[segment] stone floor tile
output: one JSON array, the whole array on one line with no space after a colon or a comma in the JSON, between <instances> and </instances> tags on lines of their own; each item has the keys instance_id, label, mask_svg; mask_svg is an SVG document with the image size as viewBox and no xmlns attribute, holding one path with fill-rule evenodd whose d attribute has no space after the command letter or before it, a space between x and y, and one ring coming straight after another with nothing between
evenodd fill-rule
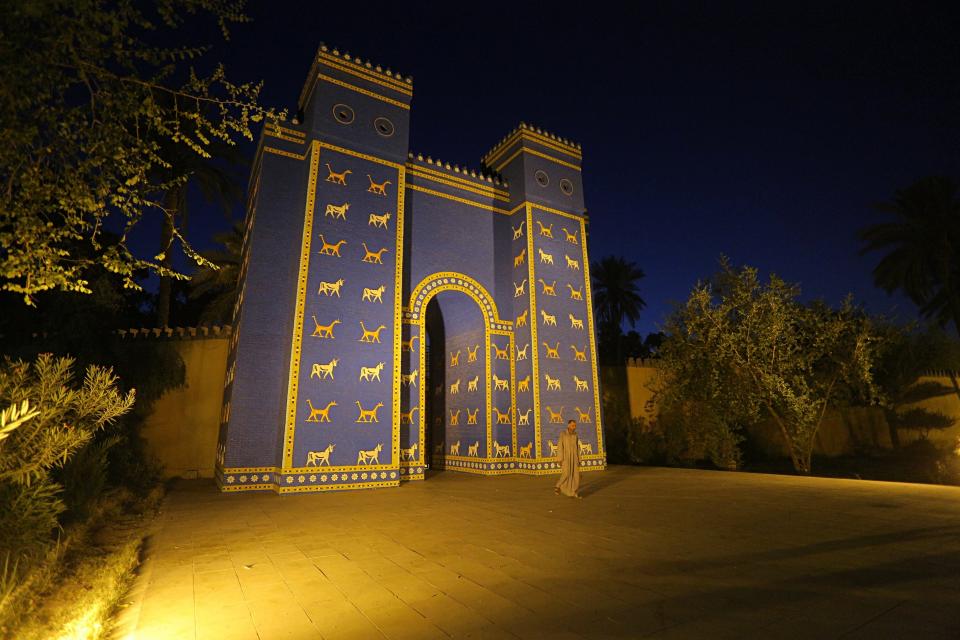
<instances>
[{"instance_id":1,"label":"stone floor tile","mask_svg":"<svg viewBox=\"0 0 960 640\"><path fill-rule=\"evenodd\" d=\"M145 546L146 557L123 619L140 637L191 637L222 632L234 623L237 637L248 635L252 623L259 637L381 638L439 634L452 638L578 638L693 637L834 638L960 637L960 566L960 492L957 488L673 469L613 467L602 474L585 474L582 501L552 499L550 477L476 477L446 472L395 489L278 497L270 494L222 495L205 482L183 482L169 492L154 534Z\"/></svg>"},{"instance_id":2,"label":"stone floor tile","mask_svg":"<svg viewBox=\"0 0 960 640\"><path fill-rule=\"evenodd\" d=\"M446 634L419 613L402 602L396 600L392 603L377 607L366 608L358 605L360 609L377 627L389 640L430 640L446 638Z\"/></svg>"},{"instance_id":3,"label":"stone floor tile","mask_svg":"<svg viewBox=\"0 0 960 640\"><path fill-rule=\"evenodd\" d=\"M375 625L351 603L345 600L339 601L317 601L306 603L303 608L313 624L321 633L326 640L345 639L369 639L386 638Z\"/></svg>"},{"instance_id":4,"label":"stone floor tile","mask_svg":"<svg viewBox=\"0 0 960 640\"><path fill-rule=\"evenodd\" d=\"M245 603L235 603L217 607L202 607L197 609L196 624L196 631L198 639L219 638L227 639L242 638L257 639L257 634L253 620Z\"/></svg>"},{"instance_id":5,"label":"stone floor tile","mask_svg":"<svg viewBox=\"0 0 960 640\"><path fill-rule=\"evenodd\" d=\"M408 603L411 608L415 610L434 625L453 637L469 637L473 631L486 629L490 633L495 630L508 636L513 636L505 630L496 628L491 621L472 609L444 594L412 601Z\"/></svg>"}]
</instances>

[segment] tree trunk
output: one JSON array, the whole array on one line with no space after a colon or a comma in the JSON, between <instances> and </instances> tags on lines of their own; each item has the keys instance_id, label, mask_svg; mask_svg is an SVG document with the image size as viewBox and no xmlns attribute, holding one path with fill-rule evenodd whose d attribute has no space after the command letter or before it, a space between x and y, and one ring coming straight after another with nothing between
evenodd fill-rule
<instances>
[{"instance_id":1,"label":"tree trunk","mask_svg":"<svg viewBox=\"0 0 960 640\"><path fill-rule=\"evenodd\" d=\"M161 230L160 251L164 257L159 263L168 270L172 265L171 254L175 217L180 199L179 189L173 188L166 193L164 200L164 206L166 213L163 219L163 225ZM172 278L161 275L158 290L156 323L159 328L169 326L170 318L170 310L172 294Z\"/></svg>"},{"instance_id":2,"label":"tree trunk","mask_svg":"<svg viewBox=\"0 0 960 640\"><path fill-rule=\"evenodd\" d=\"M805 462L803 456L799 455L793 439L788 430L784 421L769 403L765 403L768 411L778 425L785 444L791 457L791 461L795 469L798 473L809 474L809 461Z\"/></svg>"}]
</instances>

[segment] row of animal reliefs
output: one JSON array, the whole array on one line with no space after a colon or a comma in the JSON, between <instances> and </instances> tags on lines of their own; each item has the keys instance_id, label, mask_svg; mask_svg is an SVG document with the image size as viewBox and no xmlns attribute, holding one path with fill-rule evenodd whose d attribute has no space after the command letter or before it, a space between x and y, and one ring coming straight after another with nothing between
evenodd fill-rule
<instances>
[{"instance_id":1,"label":"row of animal reliefs","mask_svg":"<svg viewBox=\"0 0 960 640\"><path fill-rule=\"evenodd\" d=\"M511 457L511 449L510 445L501 445L497 440L493 440L491 444L494 450L494 457L498 458ZM479 450L480 444L478 440L473 443L468 445L467 457L479 457ZM461 441L460 440L450 445L450 456L461 456Z\"/></svg>"},{"instance_id":2,"label":"row of animal reliefs","mask_svg":"<svg viewBox=\"0 0 960 640\"><path fill-rule=\"evenodd\" d=\"M341 320L335 319L327 324L321 324L315 315L311 315L315 327L310 337L325 339L335 339L334 330L337 324L341 324ZM381 343L381 332L388 327L385 325L380 325L375 329L371 330L367 328L362 320L359 322L361 330L361 337L356 341L367 343Z\"/></svg>"},{"instance_id":3,"label":"row of animal reliefs","mask_svg":"<svg viewBox=\"0 0 960 640\"><path fill-rule=\"evenodd\" d=\"M477 424L479 408L475 408L472 412L469 408L465 409L460 408L449 410L449 426L459 426L461 413L466 412L467 421L466 425L473 425ZM511 424L511 417L512 407L502 412L498 407L494 406L492 409L497 424Z\"/></svg>"},{"instance_id":4,"label":"row of animal reliefs","mask_svg":"<svg viewBox=\"0 0 960 640\"><path fill-rule=\"evenodd\" d=\"M341 278L336 281L330 282L320 281L317 293L328 297L335 296L342 299L341 293L345 283L345 279ZM382 284L376 288L364 287L361 296L361 302L379 303L383 303L382 295L386 289L386 284Z\"/></svg>"},{"instance_id":5,"label":"row of animal reliefs","mask_svg":"<svg viewBox=\"0 0 960 640\"><path fill-rule=\"evenodd\" d=\"M540 312L543 326L550 326L557 327L557 318L556 314L549 314L545 309L541 309ZM568 318L571 330L572 329L583 331L584 327L583 319L577 317L572 313L568 313ZM526 322L526 311L522 314L523 324L517 326L525 326Z\"/></svg>"},{"instance_id":6,"label":"row of animal reliefs","mask_svg":"<svg viewBox=\"0 0 960 640\"><path fill-rule=\"evenodd\" d=\"M552 409L550 405L544 407L549 423L562 424L565 422L564 411L564 407L560 406L557 410ZM588 405L585 411L578 406L574 407L575 417L572 413L569 419L575 419L579 422L584 423L592 423L591 414L592 406Z\"/></svg>"},{"instance_id":7,"label":"row of animal reliefs","mask_svg":"<svg viewBox=\"0 0 960 640\"><path fill-rule=\"evenodd\" d=\"M547 385L547 391L562 391L561 379L551 377L548 373L544 373L545 381ZM588 380L582 379L574 374L572 378L575 386L575 390L579 392L589 392L589 387Z\"/></svg>"},{"instance_id":8,"label":"row of animal reliefs","mask_svg":"<svg viewBox=\"0 0 960 640\"><path fill-rule=\"evenodd\" d=\"M307 453L305 466L330 466L330 457L336 446L336 443L331 443L324 449L320 451L308 451ZM383 449L383 443L378 443L372 450L358 450L357 465L379 464L379 455Z\"/></svg>"},{"instance_id":9,"label":"row of animal reliefs","mask_svg":"<svg viewBox=\"0 0 960 640\"><path fill-rule=\"evenodd\" d=\"M321 242L321 249L317 252L321 255L329 256L342 259L341 248L348 244L346 240L342 239L334 243L328 242L324 234L320 233L318 236ZM361 244L364 250L364 254L361 258L361 262L372 264L383 264L383 255L389 251L389 247L385 247L373 252L363 240Z\"/></svg>"},{"instance_id":10,"label":"row of animal reliefs","mask_svg":"<svg viewBox=\"0 0 960 640\"><path fill-rule=\"evenodd\" d=\"M593 449L592 444L583 442L578 439L578 447L580 455L593 455ZM558 454L558 444L552 441L548 440L547 443L550 450L550 457L556 457Z\"/></svg>"},{"instance_id":11,"label":"row of animal reliefs","mask_svg":"<svg viewBox=\"0 0 960 640\"><path fill-rule=\"evenodd\" d=\"M310 378L316 378L320 380L335 380L334 372L340 362L339 358L332 358L328 363L312 363ZM361 366L359 372L359 376L358 381L378 382L381 381L380 375L385 366L385 362L380 361L377 365L371 367ZM416 381L418 374L418 370L414 370L411 374L401 374L401 385L406 386L416 386Z\"/></svg>"},{"instance_id":12,"label":"row of animal reliefs","mask_svg":"<svg viewBox=\"0 0 960 640\"><path fill-rule=\"evenodd\" d=\"M560 341L556 341L552 348L550 344L544 341L543 343L544 349L544 357L547 359L560 359ZM573 361L586 361L587 344L582 350L577 348L575 344L568 345L572 351ZM529 343L527 343L522 350L517 346L517 360L526 360Z\"/></svg>"},{"instance_id":13,"label":"row of animal reliefs","mask_svg":"<svg viewBox=\"0 0 960 640\"><path fill-rule=\"evenodd\" d=\"M492 407L497 424L511 424L512 408L501 412L498 407ZM555 411L546 405L545 410L550 423L564 423L563 406ZM582 410L579 406L574 407L576 418L579 422L588 423L592 422L591 417L592 406L587 405L586 410ZM532 409L528 409L524 412L516 411L517 421L517 426L529 426L529 420ZM471 411L469 408L465 409L467 425L476 425L478 416L479 406ZM449 426L459 426L460 417L464 409L449 410L450 417Z\"/></svg>"},{"instance_id":14,"label":"row of animal reliefs","mask_svg":"<svg viewBox=\"0 0 960 640\"><path fill-rule=\"evenodd\" d=\"M480 345L476 344L472 347L466 347L467 359L467 363L473 363L478 361L478 353ZM462 349L455 352L450 352L450 368L452 368L460 366L460 357L462 353ZM496 348L495 344L493 348Z\"/></svg>"},{"instance_id":15,"label":"row of animal reliefs","mask_svg":"<svg viewBox=\"0 0 960 640\"><path fill-rule=\"evenodd\" d=\"M544 251L541 247L537 249L540 264L554 266L556 264L554 260L555 254ZM567 269L580 272L580 261L564 253L564 257ZM526 246L514 257L514 268L519 268L523 266L526 260ZM548 295L557 295L554 293ZM544 283L545 288L548 286ZM554 285L557 283L554 280Z\"/></svg>"},{"instance_id":16,"label":"row of animal reliefs","mask_svg":"<svg viewBox=\"0 0 960 640\"><path fill-rule=\"evenodd\" d=\"M324 216L332 218L335 222L339 220L347 221L347 214L351 205L348 201L338 205L331 203L326 204ZM388 225L392 215L389 211L382 214L370 213L368 217L368 226L376 228L389 229Z\"/></svg>"},{"instance_id":17,"label":"row of animal reliefs","mask_svg":"<svg viewBox=\"0 0 960 640\"><path fill-rule=\"evenodd\" d=\"M348 178L353 172L349 169L337 172L333 168L330 163L326 163L328 174L324 181L343 186L348 186ZM388 187L393 183L387 179L381 182L376 182L370 174L366 174L368 179L369 184L367 192L377 195L384 196L388 196Z\"/></svg>"},{"instance_id":18,"label":"row of animal reliefs","mask_svg":"<svg viewBox=\"0 0 960 640\"><path fill-rule=\"evenodd\" d=\"M552 280L549 284L541 278L536 279L541 285L541 293L546 296L557 297L556 288L557 284L557 280ZM576 289L571 283L564 283L568 290L568 299L576 301L583 301L583 285ZM527 294L527 279L525 278L520 281L513 281L514 293L514 298L519 298ZM526 325L524 319L524 325L517 325L522 326ZM520 321L518 316L518 322Z\"/></svg>"},{"instance_id":19,"label":"row of animal reliefs","mask_svg":"<svg viewBox=\"0 0 960 640\"><path fill-rule=\"evenodd\" d=\"M543 238L556 239L553 234L554 222L549 225L545 225L539 220L533 220L538 228L538 235ZM575 228L572 234L566 227L561 227L565 240L572 245L579 245L579 230ZM521 239L525 233L524 229L526 221L524 219L518 226L512 227L513 235L513 240Z\"/></svg>"},{"instance_id":20,"label":"row of animal reliefs","mask_svg":"<svg viewBox=\"0 0 960 640\"><path fill-rule=\"evenodd\" d=\"M331 415L330 415L332 408L338 405L337 401L332 400L322 407L315 407L310 398L306 398L305 401L309 409L309 415L304 421L310 423L331 423ZM379 423L378 415L378 411L384 406L384 402L378 402L371 408L365 408L359 400L355 402L359 410L359 414L354 423Z\"/></svg>"}]
</instances>

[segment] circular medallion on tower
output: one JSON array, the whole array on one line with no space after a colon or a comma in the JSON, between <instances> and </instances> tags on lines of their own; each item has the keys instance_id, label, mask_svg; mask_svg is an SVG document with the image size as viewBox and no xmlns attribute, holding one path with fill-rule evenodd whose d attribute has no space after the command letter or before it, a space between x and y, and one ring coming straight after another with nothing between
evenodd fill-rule
<instances>
[{"instance_id":1,"label":"circular medallion on tower","mask_svg":"<svg viewBox=\"0 0 960 640\"><path fill-rule=\"evenodd\" d=\"M534 177L537 183L542 187L546 187L549 183L549 178L547 174L542 170L537 170Z\"/></svg>"},{"instance_id":2,"label":"circular medallion on tower","mask_svg":"<svg viewBox=\"0 0 960 640\"><path fill-rule=\"evenodd\" d=\"M384 137L389 137L393 135L395 131L395 128L392 122L388 119L384 117L379 117L374 120L374 128L378 134Z\"/></svg>"},{"instance_id":3,"label":"circular medallion on tower","mask_svg":"<svg viewBox=\"0 0 960 640\"><path fill-rule=\"evenodd\" d=\"M564 178L559 181L560 190L567 196L571 196L573 192L573 186L570 180Z\"/></svg>"},{"instance_id":4,"label":"circular medallion on tower","mask_svg":"<svg viewBox=\"0 0 960 640\"><path fill-rule=\"evenodd\" d=\"M335 104L332 110L335 119L340 123L346 125L351 124L356 117L352 108L344 104Z\"/></svg>"}]
</instances>

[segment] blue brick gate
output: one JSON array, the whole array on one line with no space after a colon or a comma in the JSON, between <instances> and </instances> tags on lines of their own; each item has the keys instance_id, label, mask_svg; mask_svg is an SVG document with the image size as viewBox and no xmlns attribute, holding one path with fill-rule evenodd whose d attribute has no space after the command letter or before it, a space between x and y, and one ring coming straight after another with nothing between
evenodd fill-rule
<instances>
[{"instance_id":1,"label":"blue brick gate","mask_svg":"<svg viewBox=\"0 0 960 640\"><path fill-rule=\"evenodd\" d=\"M321 46L300 99L299 124L265 126L251 177L241 274L222 410L216 477L223 491L271 489L280 493L394 486L403 480L423 479L427 467L483 474L557 472L552 452L566 419L578 420L584 471L605 468L579 145L523 124L483 156L481 172L409 153L408 140L412 80Z\"/></svg>"}]
</instances>

